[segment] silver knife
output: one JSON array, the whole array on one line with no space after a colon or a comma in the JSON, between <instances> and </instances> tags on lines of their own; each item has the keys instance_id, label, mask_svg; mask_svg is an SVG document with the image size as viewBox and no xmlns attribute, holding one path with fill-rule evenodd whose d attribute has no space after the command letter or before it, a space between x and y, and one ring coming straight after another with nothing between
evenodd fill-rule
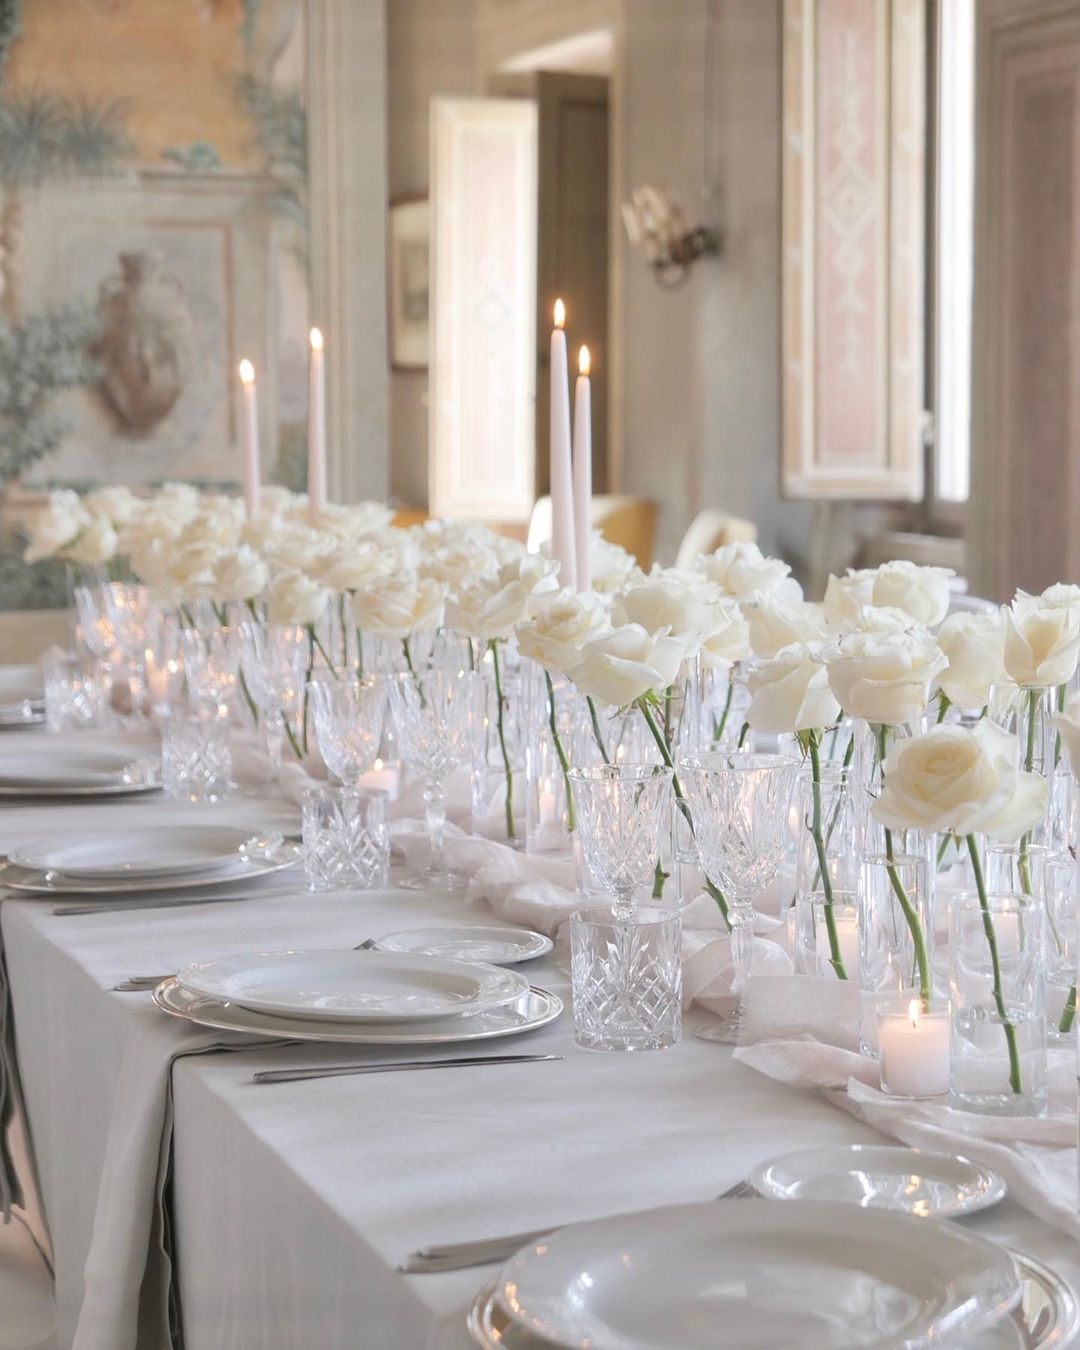
<instances>
[{"instance_id":1,"label":"silver knife","mask_svg":"<svg viewBox=\"0 0 1080 1350\"><path fill-rule=\"evenodd\" d=\"M348 1075L457 1067L476 1067L495 1064L516 1064L562 1060L565 1056L549 1054L521 1054L517 1055L461 1057L433 1060L390 1061L288 1070L257 1071L251 1081L258 1083L279 1083Z\"/></svg>"},{"instance_id":2,"label":"silver knife","mask_svg":"<svg viewBox=\"0 0 1080 1350\"><path fill-rule=\"evenodd\" d=\"M87 904L73 904L54 907L51 912L53 916L73 916L85 914L96 914L158 908L169 908L238 901L258 898L259 893L246 892L241 894L182 898L178 899L157 898L128 901L121 903ZM33 898L25 894L22 898Z\"/></svg>"}]
</instances>

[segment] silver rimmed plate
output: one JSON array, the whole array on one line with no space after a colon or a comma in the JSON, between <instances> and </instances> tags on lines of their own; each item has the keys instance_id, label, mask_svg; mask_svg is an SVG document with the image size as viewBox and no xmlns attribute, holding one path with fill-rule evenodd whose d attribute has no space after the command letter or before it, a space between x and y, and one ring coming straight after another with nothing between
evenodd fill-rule
<instances>
[{"instance_id":1,"label":"silver rimmed plate","mask_svg":"<svg viewBox=\"0 0 1080 1350\"><path fill-rule=\"evenodd\" d=\"M70 833L63 836L33 837L9 851L9 861L25 869L53 873L72 880L107 880L220 873L228 870L232 876L249 863L252 853L261 856L269 846L280 841L233 827L210 825L146 826L139 830L102 830Z\"/></svg>"},{"instance_id":2,"label":"silver rimmed plate","mask_svg":"<svg viewBox=\"0 0 1080 1350\"><path fill-rule=\"evenodd\" d=\"M535 1030L557 1019L564 1006L560 997L533 985L519 1002L473 1014L408 1024L336 1023L314 1023L309 1019L294 1019L256 1012L240 1005L203 997L184 989L174 977L157 986L153 993L153 1002L164 1012L207 1027L294 1040L377 1045L415 1045L460 1043L513 1036Z\"/></svg>"},{"instance_id":3,"label":"silver rimmed plate","mask_svg":"<svg viewBox=\"0 0 1080 1350\"><path fill-rule=\"evenodd\" d=\"M755 1166L747 1176L751 1185L765 1196L788 1200L824 1200L906 1213L925 1218L950 1218L979 1211L1000 1201L1006 1193L1006 1183L997 1173L958 1155L895 1146L855 1145L816 1148L793 1152Z\"/></svg>"},{"instance_id":4,"label":"silver rimmed plate","mask_svg":"<svg viewBox=\"0 0 1080 1350\"><path fill-rule=\"evenodd\" d=\"M62 789L107 787L144 777L147 767L157 767L157 758L141 757L129 749L82 746L67 746L50 740L35 743L32 747L0 753L0 784L7 787L57 790Z\"/></svg>"},{"instance_id":5,"label":"silver rimmed plate","mask_svg":"<svg viewBox=\"0 0 1080 1350\"><path fill-rule=\"evenodd\" d=\"M785 1350L812 1345L818 1350L910 1350L969 1337L1004 1317L1020 1298L1020 1279L1008 1252L954 1224L924 1221L908 1215L817 1201L783 1204L730 1200L668 1207L565 1228L523 1248L503 1266L498 1279L498 1301L516 1325L567 1350Z\"/></svg>"},{"instance_id":6,"label":"silver rimmed plate","mask_svg":"<svg viewBox=\"0 0 1080 1350\"><path fill-rule=\"evenodd\" d=\"M529 986L524 976L504 968L429 957L362 950L290 951L243 953L183 966L178 973L179 982L189 991L265 1013L297 1019L381 1023L408 1023L429 1019L445 1019L515 1002L527 994Z\"/></svg>"},{"instance_id":7,"label":"silver rimmed plate","mask_svg":"<svg viewBox=\"0 0 1080 1350\"><path fill-rule=\"evenodd\" d=\"M378 939L376 945L379 951L431 956L469 962L481 962L493 965L511 965L535 959L552 950L553 942L548 936L527 929L492 926L462 926L421 928L391 933Z\"/></svg>"},{"instance_id":8,"label":"silver rimmed plate","mask_svg":"<svg viewBox=\"0 0 1080 1350\"><path fill-rule=\"evenodd\" d=\"M996 1325L964 1341L964 1350L1052 1350L1067 1346L1080 1325L1076 1298L1061 1278L1031 1257L1012 1252L1021 1280L1021 1298L1009 1315ZM489 1283L480 1291L469 1310L466 1325L471 1338L483 1350L550 1350L551 1344L516 1326L498 1302L495 1283Z\"/></svg>"},{"instance_id":9,"label":"silver rimmed plate","mask_svg":"<svg viewBox=\"0 0 1080 1350\"><path fill-rule=\"evenodd\" d=\"M156 878L151 881L137 878L118 878L105 881L68 878L37 870L21 868L9 862L0 867L0 885L12 890L34 894L89 896L99 894L136 896L178 890L199 894L224 886L232 886L282 871L294 866L301 857L300 847L288 844L279 844L258 855L253 855L240 872L230 870L211 878L187 876Z\"/></svg>"}]
</instances>

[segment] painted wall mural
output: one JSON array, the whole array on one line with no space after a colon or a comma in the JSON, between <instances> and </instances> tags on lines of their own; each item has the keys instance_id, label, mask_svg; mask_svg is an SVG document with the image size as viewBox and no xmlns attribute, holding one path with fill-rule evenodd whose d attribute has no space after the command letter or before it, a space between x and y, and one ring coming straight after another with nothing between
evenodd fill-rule
<instances>
[{"instance_id":1,"label":"painted wall mural","mask_svg":"<svg viewBox=\"0 0 1080 1350\"><path fill-rule=\"evenodd\" d=\"M87 0L76 6L52 0L0 0L0 609L64 602L63 578L34 576L19 561L18 521L46 485L155 484L169 478L232 487L241 475L234 371L241 355L251 357L259 371L265 471L269 480L300 487L304 480L308 306L303 0Z\"/></svg>"}]
</instances>

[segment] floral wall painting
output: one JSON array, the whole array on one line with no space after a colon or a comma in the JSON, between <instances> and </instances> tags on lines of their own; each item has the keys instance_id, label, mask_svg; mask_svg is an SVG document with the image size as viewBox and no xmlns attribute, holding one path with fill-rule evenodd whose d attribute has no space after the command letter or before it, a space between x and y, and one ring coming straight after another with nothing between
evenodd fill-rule
<instances>
[{"instance_id":1,"label":"floral wall painting","mask_svg":"<svg viewBox=\"0 0 1080 1350\"><path fill-rule=\"evenodd\" d=\"M18 563L17 521L44 485L148 484L175 478L232 488L241 476L234 372L241 355L257 364L265 478L298 487L304 484L308 307L304 0L91 0L79 5L47 0L0 0L0 608L36 603L42 595Z\"/></svg>"}]
</instances>

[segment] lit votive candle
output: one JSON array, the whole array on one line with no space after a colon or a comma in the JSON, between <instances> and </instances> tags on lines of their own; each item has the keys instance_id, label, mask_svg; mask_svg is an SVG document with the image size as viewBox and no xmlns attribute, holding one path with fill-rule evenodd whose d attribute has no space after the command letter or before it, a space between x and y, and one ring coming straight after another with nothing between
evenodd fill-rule
<instances>
[{"instance_id":1,"label":"lit votive candle","mask_svg":"<svg viewBox=\"0 0 1080 1350\"><path fill-rule=\"evenodd\" d=\"M944 1012L922 1010L920 999L911 999L903 1011L889 1005L879 1010L878 1019L880 1078L882 1090L890 1095L913 1098L925 1098L945 1095L949 1089L950 1067L950 1041L949 1020Z\"/></svg>"},{"instance_id":2,"label":"lit votive candle","mask_svg":"<svg viewBox=\"0 0 1080 1350\"><path fill-rule=\"evenodd\" d=\"M370 769L360 777L360 786L365 789L374 790L381 790L387 792L391 801L396 800L399 794L401 770L398 764L384 762L381 758L377 758Z\"/></svg>"}]
</instances>

